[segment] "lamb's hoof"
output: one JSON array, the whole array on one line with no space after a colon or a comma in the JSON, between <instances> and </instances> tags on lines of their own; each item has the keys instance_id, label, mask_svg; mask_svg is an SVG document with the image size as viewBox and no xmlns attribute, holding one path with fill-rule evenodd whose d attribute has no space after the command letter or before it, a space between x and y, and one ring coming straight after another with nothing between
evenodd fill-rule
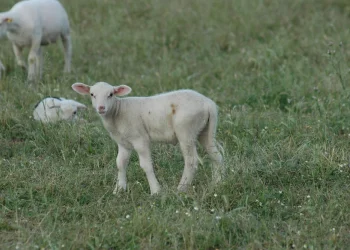
<instances>
[{"instance_id":1,"label":"lamb's hoof","mask_svg":"<svg viewBox=\"0 0 350 250\"><path fill-rule=\"evenodd\" d=\"M126 187L122 187L117 185L113 191L113 195L115 195L123 191L126 191Z\"/></svg>"},{"instance_id":2,"label":"lamb's hoof","mask_svg":"<svg viewBox=\"0 0 350 250\"><path fill-rule=\"evenodd\" d=\"M183 184L179 184L179 186L177 188L178 192L182 193L186 193L188 186L189 185Z\"/></svg>"}]
</instances>

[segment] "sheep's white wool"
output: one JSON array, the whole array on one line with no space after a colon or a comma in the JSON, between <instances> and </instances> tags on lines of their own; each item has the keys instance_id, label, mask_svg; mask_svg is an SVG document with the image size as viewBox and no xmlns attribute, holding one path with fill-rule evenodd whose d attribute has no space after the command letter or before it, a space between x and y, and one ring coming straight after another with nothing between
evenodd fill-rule
<instances>
[{"instance_id":1,"label":"sheep's white wool","mask_svg":"<svg viewBox=\"0 0 350 250\"><path fill-rule=\"evenodd\" d=\"M30 48L28 59L28 81L34 81L41 77L42 71L42 46L54 43L59 39L61 39L63 43L65 60L65 72L69 72L70 68L72 51L69 22L67 14L60 2L56 0L26 0L16 3L9 11L0 13L0 37L6 31L7 38L11 41L18 65L27 68L26 64L22 57L22 50L25 46Z\"/></svg>"},{"instance_id":2,"label":"sheep's white wool","mask_svg":"<svg viewBox=\"0 0 350 250\"><path fill-rule=\"evenodd\" d=\"M118 170L118 181L114 193L121 189L126 189L126 170L132 149L136 150L139 156L140 164L146 174L152 194L158 193L161 189L154 173L151 156L150 143L155 141L174 144L179 143L181 148L185 163L184 171L178 187L179 191L185 191L192 181L198 164L198 158L196 144L197 140L201 143L213 162L213 173L214 181L218 182L221 178L222 156L217 147L215 138L218 114L216 104L210 99L192 90L180 90L149 97L114 98L114 96L123 96L131 93L131 88L125 85L117 86L112 86L107 83L100 82L90 86L80 83L76 83L71 86L77 92L84 95L91 94L92 105L99 114L105 127L114 141L118 144L117 166Z\"/></svg>"},{"instance_id":3,"label":"sheep's white wool","mask_svg":"<svg viewBox=\"0 0 350 250\"><path fill-rule=\"evenodd\" d=\"M69 100L64 98L48 97L39 102L35 107L33 114L34 119L41 121L44 123L54 122L62 120L72 121L77 118L77 109L85 109L86 107L85 105L73 100Z\"/></svg>"}]
</instances>

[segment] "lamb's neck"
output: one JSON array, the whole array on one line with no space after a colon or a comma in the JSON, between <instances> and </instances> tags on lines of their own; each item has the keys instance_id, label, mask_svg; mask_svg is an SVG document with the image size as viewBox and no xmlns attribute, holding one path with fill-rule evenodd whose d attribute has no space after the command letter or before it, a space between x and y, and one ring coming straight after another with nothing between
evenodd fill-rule
<instances>
[{"instance_id":1,"label":"lamb's neck","mask_svg":"<svg viewBox=\"0 0 350 250\"><path fill-rule=\"evenodd\" d=\"M122 101L118 98L114 98L116 99L112 106L110 107L108 111L103 118L106 122L110 122L110 121L114 122L119 113L121 102Z\"/></svg>"}]
</instances>

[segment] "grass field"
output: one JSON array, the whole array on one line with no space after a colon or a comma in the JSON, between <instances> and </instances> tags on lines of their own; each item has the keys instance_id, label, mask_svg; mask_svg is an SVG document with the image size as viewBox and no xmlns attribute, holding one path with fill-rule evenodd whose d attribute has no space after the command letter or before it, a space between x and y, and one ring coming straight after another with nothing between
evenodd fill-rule
<instances>
[{"instance_id":1,"label":"grass field","mask_svg":"<svg viewBox=\"0 0 350 250\"><path fill-rule=\"evenodd\" d=\"M10 43L1 40L0 59L7 68L6 76L0 80L0 249L281 249L346 249L350 243L350 75L350 4L348 0L178 0L174 1L154 0L99 0L61 0L70 16L73 42L73 73L63 76L63 58L61 49L54 45L45 49L44 77L38 85L28 87L25 81L27 74L15 65ZM103 127L98 115L92 110L89 98L84 98L73 91L70 86L77 81L92 84L98 81L105 81L115 85L126 84L132 87L134 96L143 96L183 88L190 88L205 94L218 104L220 113L217 139L223 145L226 171L224 180L217 186L212 186L209 159L204 156L204 165L199 167L193 186L187 194L176 193L176 188L183 170L183 161L179 147L168 145L153 145L152 152L156 174L162 187L161 195L151 196L145 175L139 166L137 155L133 153L127 174L129 183L127 193L112 194L116 179L116 163L117 147ZM90 109L80 114L88 123L42 125L32 119L33 106L43 97L49 95L73 98L88 105ZM15 0L0 0L0 10L8 10Z\"/></svg>"}]
</instances>

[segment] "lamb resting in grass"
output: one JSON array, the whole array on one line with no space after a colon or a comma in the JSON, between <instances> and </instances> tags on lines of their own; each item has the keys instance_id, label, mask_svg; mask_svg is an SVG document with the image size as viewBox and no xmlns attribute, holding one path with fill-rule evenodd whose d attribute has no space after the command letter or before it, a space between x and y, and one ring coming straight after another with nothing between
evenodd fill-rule
<instances>
[{"instance_id":1,"label":"lamb resting in grass","mask_svg":"<svg viewBox=\"0 0 350 250\"><path fill-rule=\"evenodd\" d=\"M38 80L41 76L42 72L42 51L41 47L56 42L60 37L63 43L65 61L64 72L70 72L72 49L70 34L70 29L68 17L66 11L58 0L25 0L17 3L8 11L0 13L0 35L6 33L7 37L11 42L16 59L18 65L26 68L26 64L23 60L22 55L22 51L24 47L29 47L30 49L28 57L28 81L31 82Z\"/></svg>"},{"instance_id":2,"label":"lamb resting in grass","mask_svg":"<svg viewBox=\"0 0 350 250\"><path fill-rule=\"evenodd\" d=\"M181 90L148 97L115 98L114 96L125 96L131 92L131 88L125 85L113 86L100 81L91 87L82 83L76 83L72 85L73 90L84 95L91 94L92 105L99 114L105 127L114 141L118 144L118 155L116 161L118 169L118 181L113 193L121 189L126 189L126 170L132 149L135 149L138 154L141 167L146 174L150 187L151 194L159 193L160 187L154 172L151 158L150 143L154 141L176 144L180 144L185 163L184 171L178 187L178 191L185 191L192 181L198 164L198 158L196 146L197 138L213 161L213 176L215 183L221 179L221 173L222 157L216 145L215 138L218 114L216 104L208 98L192 90Z\"/></svg>"},{"instance_id":3,"label":"lamb resting in grass","mask_svg":"<svg viewBox=\"0 0 350 250\"><path fill-rule=\"evenodd\" d=\"M44 123L55 122L61 120L74 121L77 117L77 109L85 109L86 107L85 105L73 100L69 100L64 98L52 97L47 97L36 104L33 112L33 116L35 120L41 121Z\"/></svg>"}]
</instances>

